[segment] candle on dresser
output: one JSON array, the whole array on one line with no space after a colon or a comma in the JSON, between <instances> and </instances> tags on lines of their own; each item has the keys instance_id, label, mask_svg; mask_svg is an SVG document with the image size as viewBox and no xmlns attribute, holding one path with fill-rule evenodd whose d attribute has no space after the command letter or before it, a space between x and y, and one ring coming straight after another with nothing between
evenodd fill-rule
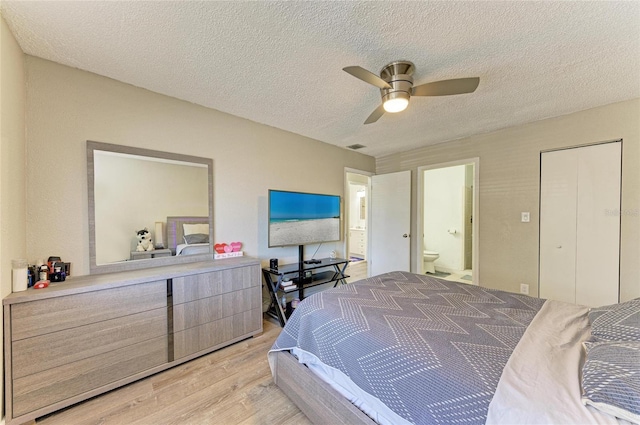
<instances>
[{"instance_id":1,"label":"candle on dresser","mask_svg":"<svg viewBox=\"0 0 640 425\"><path fill-rule=\"evenodd\" d=\"M162 222L155 222L155 248L162 249L164 248L163 236L164 232L164 223Z\"/></svg>"},{"instance_id":2,"label":"candle on dresser","mask_svg":"<svg viewBox=\"0 0 640 425\"><path fill-rule=\"evenodd\" d=\"M18 259L16 260L12 260L12 278L13 292L26 291L28 284L28 275L27 266L28 268L27 260L23 259Z\"/></svg>"}]
</instances>

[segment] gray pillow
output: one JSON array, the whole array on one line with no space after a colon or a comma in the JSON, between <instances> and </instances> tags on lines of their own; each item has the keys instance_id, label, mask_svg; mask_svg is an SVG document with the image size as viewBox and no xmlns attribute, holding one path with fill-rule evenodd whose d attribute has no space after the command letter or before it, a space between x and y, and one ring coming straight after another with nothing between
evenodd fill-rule
<instances>
[{"instance_id":1,"label":"gray pillow","mask_svg":"<svg viewBox=\"0 0 640 425\"><path fill-rule=\"evenodd\" d=\"M617 304L591 309L588 314L591 325L592 341L640 341L640 298L623 303Z\"/></svg>"},{"instance_id":2,"label":"gray pillow","mask_svg":"<svg viewBox=\"0 0 640 425\"><path fill-rule=\"evenodd\" d=\"M184 235L184 239L186 244L188 244L209 243L209 235L205 234L201 234L197 233L197 234Z\"/></svg>"},{"instance_id":3,"label":"gray pillow","mask_svg":"<svg viewBox=\"0 0 640 425\"><path fill-rule=\"evenodd\" d=\"M640 423L640 342L619 342L585 342L584 344L587 355L582 374L582 402L586 405L590 405L602 412L636 423Z\"/></svg>"}]
</instances>

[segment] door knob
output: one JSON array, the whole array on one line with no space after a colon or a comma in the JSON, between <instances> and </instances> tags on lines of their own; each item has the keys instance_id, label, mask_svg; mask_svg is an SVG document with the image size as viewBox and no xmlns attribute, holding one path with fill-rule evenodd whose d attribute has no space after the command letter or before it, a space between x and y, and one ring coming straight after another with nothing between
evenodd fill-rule
<instances>
[{"instance_id":1,"label":"door knob","mask_svg":"<svg viewBox=\"0 0 640 425\"><path fill-rule=\"evenodd\" d=\"M560 249L563 247L560 245L558 245L557 248Z\"/></svg>"},{"instance_id":2,"label":"door knob","mask_svg":"<svg viewBox=\"0 0 640 425\"><path fill-rule=\"evenodd\" d=\"M405 238L409 237L409 235L405 233L405 235L404 233L402 237Z\"/></svg>"}]
</instances>

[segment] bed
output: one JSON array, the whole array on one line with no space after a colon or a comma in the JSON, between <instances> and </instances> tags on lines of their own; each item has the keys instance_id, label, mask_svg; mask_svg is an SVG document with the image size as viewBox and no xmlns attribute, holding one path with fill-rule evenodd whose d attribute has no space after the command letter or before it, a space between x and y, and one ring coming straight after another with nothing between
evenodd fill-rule
<instances>
[{"instance_id":1,"label":"bed","mask_svg":"<svg viewBox=\"0 0 640 425\"><path fill-rule=\"evenodd\" d=\"M211 252L210 247L209 238L210 234L209 229L209 218L196 216L172 216L167 218L166 228L167 238L167 248L171 249L173 255L207 254Z\"/></svg>"},{"instance_id":2,"label":"bed","mask_svg":"<svg viewBox=\"0 0 640 425\"><path fill-rule=\"evenodd\" d=\"M376 424L491 423L590 423L614 424L640 420L640 299L599 310L500 291L403 272L392 272L318 293L304 300L288 321L268 355L274 381L314 423ZM602 381L617 387L612 392L622 394L623 402L603 398ZM615 314L623 314L624 331L612 325ZM601 353L614 350L614 360ZM616 376L602 376L605 368ZM602 364L611 361L614 366L603 368ZM586 354L582 343L588 340Z\"/></svg>"}]
</instances>

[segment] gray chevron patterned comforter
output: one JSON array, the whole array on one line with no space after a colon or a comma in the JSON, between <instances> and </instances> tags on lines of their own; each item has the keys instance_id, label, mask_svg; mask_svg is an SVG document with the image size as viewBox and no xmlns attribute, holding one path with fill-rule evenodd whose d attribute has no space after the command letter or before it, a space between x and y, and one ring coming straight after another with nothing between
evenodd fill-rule
<instances>
[{"instance_id":1,"label":"gray chevron patterned comforter","mask_svg":"<svg viewBox=\"0 0 640 425\"><path fill-rule=\"evenodd\" d=\"M325 364L340 371L358 386L381 401L396 414L411 424L480 424L486 421L488 407L504 367L526 328L545 302L541 299L403 272L392 272L315 294L300 304L274 344L272 351L299 349L310 353Z\"/></svg>"}]
</instances>

